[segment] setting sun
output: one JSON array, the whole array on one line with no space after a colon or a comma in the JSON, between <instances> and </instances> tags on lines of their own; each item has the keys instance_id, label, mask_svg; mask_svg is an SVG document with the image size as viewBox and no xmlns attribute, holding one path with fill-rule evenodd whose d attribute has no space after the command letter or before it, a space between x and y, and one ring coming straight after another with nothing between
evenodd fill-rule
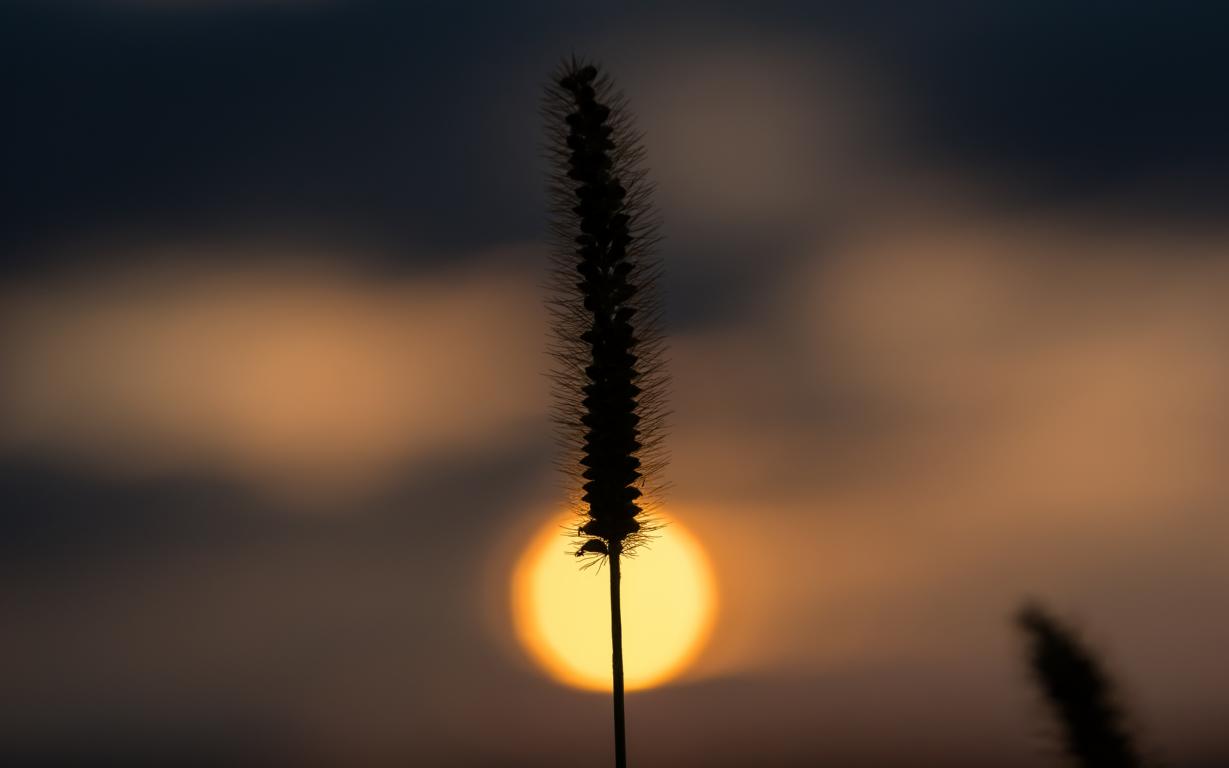
<instances>
[{"instance_id":1,"label":"setting sun","mask_svg":"<svg viewBox=\"0 0 1229 768\"><path fill-rule=\"evenodd\" d=\"M585 569L567 549L569 542L562 529L574 519L567 515L550 519L528 545L517 566L513 586L513 606L519 638L536 662L562 683L591 690L611 689L611 647L608 579L604 570ZM655 534L655 538L632 557L622 559L622 601L626 686L630 690L654 687L678 676L698 653L711 629L716 603L713 576L699 543L674 519L662 516L667 525Z\"/></svg>"}]
</instances>

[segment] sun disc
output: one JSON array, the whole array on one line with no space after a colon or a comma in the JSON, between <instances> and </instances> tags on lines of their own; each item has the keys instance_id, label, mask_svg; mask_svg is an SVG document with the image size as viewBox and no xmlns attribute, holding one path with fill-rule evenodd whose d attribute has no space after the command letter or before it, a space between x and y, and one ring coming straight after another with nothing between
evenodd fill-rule
<instances>
[{"instance_id":1,"label":"sun disc","mask_svg":"<svg viewBox=\"0 0 1229 768\"><path fill-rule=\"evenodd\" d=\"M582 570L573 553L576 545L563 534L565 527L575 525L575 516L567 515L549 520L531 541L517 565L513 586L514 621L521 641L535 661L559 682L591 690L611 689L610 582L606 567ZM693 661L710 632L715 612L715 588L709 564L698 542L674 519L658 516L666 524L635 556L622 558L621 599L626 689L633 690L659 685L678 676Z\"/></svg>"}]
</instances>

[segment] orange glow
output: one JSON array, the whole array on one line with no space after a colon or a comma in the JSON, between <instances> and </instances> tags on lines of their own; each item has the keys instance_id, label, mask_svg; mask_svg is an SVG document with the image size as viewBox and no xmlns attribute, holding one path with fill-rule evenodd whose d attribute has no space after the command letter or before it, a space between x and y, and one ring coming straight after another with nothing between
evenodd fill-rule
<instances>
[{"instance_id":1,"label":"orange glow","mask_svg":"<svg viewBox=\"0 0 1229 768\"><path fill-rule=\"evenodd\" d=\"M516 568L512 594L517 634L532 657L555 679L566 684L590 690L611 689L611 648L609 602L609 577L605 567L582 570L562 530L576 521L571 514L549 520L526 548ZM655 687L679 676L698 654L711 631L715 614L716 592L709 563L699 543L677 521L661 516L667 524L650 544L620 563L623 569L621 586L624 639L625 687L629 690Z\"/></svg>"},{"instance_id":2,"label":"orange glow","mask_svg":"<svg viewBox=\"0 0 1229 768\"><path fill-rule=\"evenodd\" d=\"M235 476L308 505L318 499L362 493L401 476L403 467L430 456L450 455L503 439L525 420L539 417L547 406L537 369L521 364L540 347L539 293L532 280L502 271L377 279L333 261L269 263L270 253L254 252L251 259L210 260L208 254L175 262L173 252L156 251L144 257L156 265L135 264L77 278L54 275L0 291L0 450L69 456L99 470L123 475L191 471L203 466Z\"/></svg>"}]
</instances>

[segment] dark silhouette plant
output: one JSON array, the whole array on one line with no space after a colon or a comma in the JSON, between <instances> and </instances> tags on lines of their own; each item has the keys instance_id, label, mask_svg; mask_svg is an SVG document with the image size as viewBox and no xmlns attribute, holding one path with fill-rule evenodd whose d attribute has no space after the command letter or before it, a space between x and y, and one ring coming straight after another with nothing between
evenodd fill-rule
<instances>
[{"instance_id":1,"label":"dark silhouette plant","mask_svg":"<svg viewBox=\"0 0 1229 768\"><path fill-rule=\"evenodd\" d=\"M658 267L652 256L658 226L650 204L651 189L640 166L643 154L624 101L597 67L572 58L557 69L546 91L544 110L547 125L554 269L550 305L554 330L556 417L568 455L562 468L575 484L573 504L580 518L572 533L577 539L576 554L587 566L609 562L613 693L616 767L626 766L620 577L620 561L646 540L646 534L653 528L650 501L658 487L649 480L665 461L659 445L665 384L654 285Z\"/></svg>"},{"instance_id":2,"label":"dark silhouette plant","mask_svg":"<svg viewBox=\"0 0 1229 768\"><path fill-rule=\"evenodd\" d=\"M1129 730L1113 684L1092 650L1086 648L1076 632L1056 619L1037 603L1029 603L1020 610L1016 622L1028 639L1028 658L1032 674L1062 728L1064 749L1075 764L1084 768L1138 768L1143 765Z\"/></svg>"}]
</instances>

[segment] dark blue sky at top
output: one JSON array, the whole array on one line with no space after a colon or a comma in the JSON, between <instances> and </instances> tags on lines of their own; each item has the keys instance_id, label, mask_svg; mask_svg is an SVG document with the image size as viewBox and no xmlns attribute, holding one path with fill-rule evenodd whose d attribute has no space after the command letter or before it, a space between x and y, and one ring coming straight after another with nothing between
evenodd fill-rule
<instances>
[{"instance_id":1,"label":"dark blue sky at top","mask_svg":"<svg viewBox=\"0 0 1229 768\"><path fill-rule=\"evenodd\" d=\"M544 228L537 100L542 81L560 56L576 51L609 58L609 40L636 40L639 29L685 42L713 22L749 36L787 32L795 39L836 40L886 73L899 104L905 152L979 178L1028 205L1115 205L1171 220L1222 216L1229 179L1229 58L1222 41L1229 13L1218 3L908 3L711 5L328 2L295 5L8 2L0 10L0 63L7 103L2 138L5 215L0 237L6 270L38 268L56 259L95 258L69 246L80 239L193 239L221 233L292 235L377 245L408 260L447 258L464 249L540 238Z\"/></svg>"}]
</instances>

